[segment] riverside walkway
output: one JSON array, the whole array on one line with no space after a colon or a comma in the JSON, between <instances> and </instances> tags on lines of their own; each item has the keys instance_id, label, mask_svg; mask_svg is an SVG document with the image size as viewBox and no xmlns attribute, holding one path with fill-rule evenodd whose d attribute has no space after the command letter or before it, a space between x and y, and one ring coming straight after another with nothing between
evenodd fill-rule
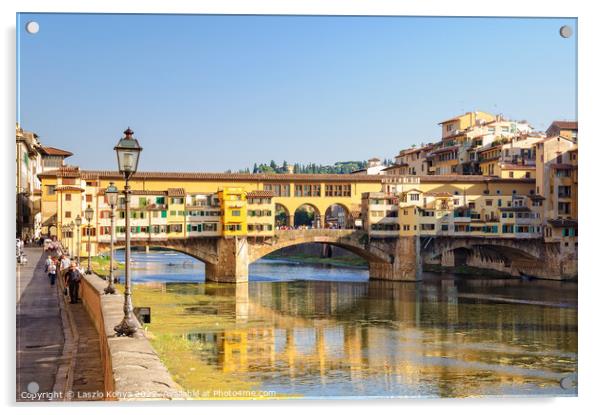
<instances>
[{"instance_id":1,"label":"riverside walkway","mask_svg":"<svg viewBox=\"0 0 602 415\"><path fill-rule=\"evenodd\" d=\"M17 291L16 296L16 352L16 401L79 400L94 400L94 392L103 391L103 371L101 363L99 337L88 315L81 304L66 304L58 285L51 286L44 267L46 256L41 248L24 248L29 262L24 265L17 265L16 276Z\"/></svg>"}]
</instances>

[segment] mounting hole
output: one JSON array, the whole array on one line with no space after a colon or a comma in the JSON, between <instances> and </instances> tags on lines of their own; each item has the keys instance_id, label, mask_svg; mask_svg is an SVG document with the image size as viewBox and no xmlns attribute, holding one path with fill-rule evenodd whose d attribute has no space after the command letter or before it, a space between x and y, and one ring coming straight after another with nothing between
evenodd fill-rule
<instances>
[{"instance_id":1,"label":"mounting hole","mask_svg":"<svg viewBox=\"0 0 602 415\"><path fill-rule=\"evenodd\" d=\"M40 28L38 23L34 21L31 21L26 24L26 31L31 34L35 34L38 33L39 29Z\"/></svg>"},{"instance_id":2,"label":"mounting hole","mask_svg":"<svg viewBox=\"0 0 602 415\"><path fill-rule=\"evenodd\" d=\"M561 27L559 31L561 37L566 38L568 38L572 36L573 32L573 30L571 26L565 25Z\"/></svg>"}]
</instances>

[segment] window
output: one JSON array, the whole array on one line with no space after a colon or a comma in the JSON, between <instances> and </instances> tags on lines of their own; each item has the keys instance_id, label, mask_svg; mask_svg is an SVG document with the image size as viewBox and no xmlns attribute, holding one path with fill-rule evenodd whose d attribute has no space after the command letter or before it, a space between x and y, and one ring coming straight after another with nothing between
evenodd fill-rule
<instances>
[{"instance_id":1,"label":"window","mask_svg":"<svg viewBox=\"0 0 602 415\"><path fill-rule=\"evenodd\" d=\"M272 191L276 197L289 197L290 195L290 185L288 184L264 184L263 189L267 191Z\"/></svg>"},{"instance_id":2,"label":"window","mask_svg":"<svg viewBox=\"0 0 602 415\"><path fill-rule=\"evenodd\" d=\"M86 195L85 199L87 203L88 202L92 202L92 195Z\"/></svg>"},{"instance_id":3,"label":"window","mask_svg":"<svg viewBox=\"0 0 602 415\"><path fill-rule=\"evenodd\" d=\"M168 232L179 233L180 231L181 233L183 228L181 224L175 224L173 225L168 225Z\"/></svg>"},{"instance_id":4,"label":"window","mask_svg":"<svg viewBox=\"0 0 602 415\"><path fill-rule=\"evenodd\" d=\"M236 210L232 210L231 213L232 216L239 216L241 215L241 211L237 209Z\"/></svg>"},{"instance_id":5,"label":"window","mask_svg":"<svg viewBox=\"0 0 602 415\"><path fill-rule=\"evenodd\" d=\"M295 184L295 197L317 197L321 196L321 184Z\"/></svg>"},{"instance_id":6,"label":"window","mask_svg":"<svg viewBox=\"0 0 602 415\"><path fill-rule=\"evenodd\" d=\"M73 195L70 194L65 194L65 201L70 201L72 200L71 196Z\"/></svg>"},{"instance_id":7,"label":"window","mask_svg":"<svg viewBox=\"0 0 602 415\"><path fill-rule=\"evenodd\" d=\"M351 195L351 186L350 184L338 185L331 184L327 184L326 187L326 196L329 197L350 197Z\"/></svg>"},{"instance_id":8,"label":"window","mask_svg":"<svg viewBox=\"0 0 602 415\"><path fill-rule=\"evenodd\" d=\"M410 200L413 201L418 201L419 199L419 194L411 194L410 196Z\"/></svg>"},{"instance_id":9,"label":"window","mask_svg":"<svg viewBox=\"0 0 602 415\"><path fill-rule=\"evenodd\" d=\"M56 191L55 190L55 185L47 185L45 186L46 190L46 194L49 195L54 195Z\"/></svg>"},{"instance_id":10,"label":"window","mask_svg":"<svg viewBox=\"0 0 602 415\"><path fill-rule=\"evenodd\" d=\"M71 218L71 211L65 211L65 218Z\"/></svg>"}]
</instances>

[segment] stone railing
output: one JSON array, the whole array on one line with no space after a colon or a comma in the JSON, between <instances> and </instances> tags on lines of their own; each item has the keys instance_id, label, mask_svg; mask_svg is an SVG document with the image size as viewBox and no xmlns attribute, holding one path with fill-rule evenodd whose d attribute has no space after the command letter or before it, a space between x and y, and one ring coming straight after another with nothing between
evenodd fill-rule
<instances>
[{"instance_id":1,"label":"stone railing","mask_svg":"<svg viewBox=\"0 0 602 415\"><path fill-rule=\"evenodd\" d=\"M104 289L107 285L106 281L95 275L85 275L80 286L80 293L84 306L91 318L99 334L101 357L104 370L104 378L105 396L110 400L185 399L181 386L174 382L170 374L159 358L141 329L132 337L117 337L113 328L123 319L123 295L119 294L109 295L104 295Z\"/></svg>"}]
</instances>

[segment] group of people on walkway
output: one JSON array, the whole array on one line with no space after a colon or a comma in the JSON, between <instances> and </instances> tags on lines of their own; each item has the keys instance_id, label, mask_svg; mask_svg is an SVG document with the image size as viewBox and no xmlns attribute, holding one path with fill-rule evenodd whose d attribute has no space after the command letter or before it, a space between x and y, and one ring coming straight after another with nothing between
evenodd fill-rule
<instances>
[{"instance_id":1,"label":"group of people on walkway","mask_svg":"<svg viewBox=\"0 0 602 415\"><path fill-rule=\"evenodd\" d=\"M55 286L57 275L62 276L65 286L64 295L69 295L70 303L74 304L79 302L79 285L81 281L83 273L79 267L77 261L70 259L68 255L63 254L59 256L48 255L45 265L45 269L48 275L50 281L50 285Z\"/></svg>"}]
</instances>

